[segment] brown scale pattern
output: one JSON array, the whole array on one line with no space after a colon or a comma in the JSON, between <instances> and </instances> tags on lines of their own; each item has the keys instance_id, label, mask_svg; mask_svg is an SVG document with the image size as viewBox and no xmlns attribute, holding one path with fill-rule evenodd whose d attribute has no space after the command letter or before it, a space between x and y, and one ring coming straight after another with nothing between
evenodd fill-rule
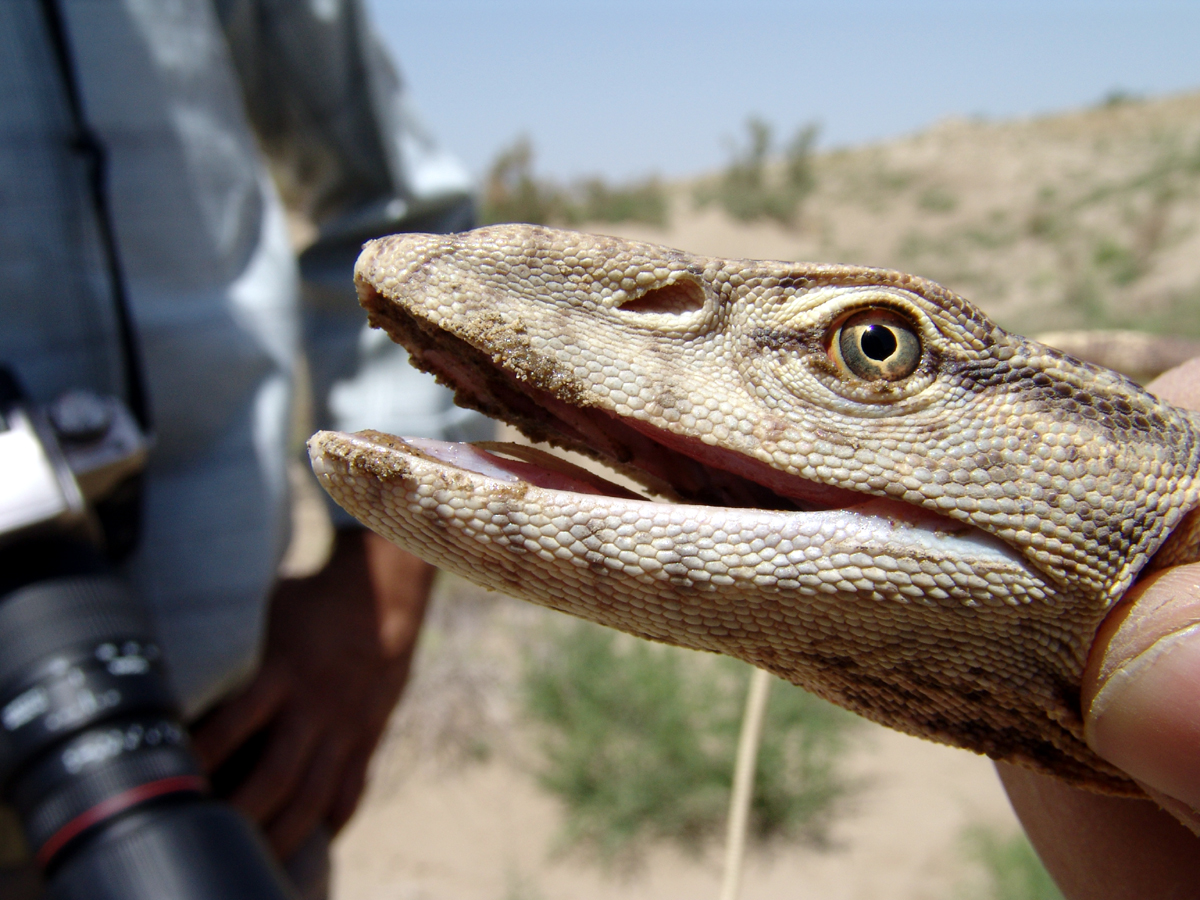
<instances>
[{"instance_id":1,"label":"brown scale pattern","mask_svg":"<svg viewBox=\"0 0 1200 900\"><path fill-rule=\"evenodd\" d=\"M1135 793L1137 788L1091 754L1081 740L1077 685L1090 641L1101 618L1198 500L1196 432L1190 415L1160 402L1124 378L999 329L968 302L932 283L902 273L840 266L706 259L651 245L525 226L504 226L449 236L400 235L367 245L356 276L370 319L410 349L416 362L456 386L460 401L510 419L537 437L626 461L640 454L637 436L647 432L666 445L662 477L681 453L794 497L817 485L895 500L945 517L944 530L985 531L1017 552L1004 565L963 550L936 558L905 543L844 535L772 555L703 533L710 524L675 522L670 535L614 499L601 498L584 514L543 491L525 492L417 458L401 445L326 436L314 447L323 481L337 500L375 529L470 579L637 634L745 658L888 725L1033 766L1100 790ZM841 368L827 350L838 323L859 310L885 308L910 323L923 350L915 371L896 382L862 380ZM745 527L794 528L805 514L724 509ZM1192 526L1170 561L1195 553ZM733 479L717 478L708 493L734 495ZM656 506L686 519L690 507Z\"/></svg>"}]
</instances>

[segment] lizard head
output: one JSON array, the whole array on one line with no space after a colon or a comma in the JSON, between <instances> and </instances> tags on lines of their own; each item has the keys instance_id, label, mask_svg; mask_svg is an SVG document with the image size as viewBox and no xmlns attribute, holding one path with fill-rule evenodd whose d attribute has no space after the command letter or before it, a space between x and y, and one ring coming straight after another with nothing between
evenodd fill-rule
<instances>
[{"instance_id":1,"label":"lizard head","mask_svg":"<svg viewBox=\"0 0 1200 900\"><path fill-rule=\"evenodd\" d=\"M357 285L372 322L408 348L416 363L454 386L460 403L514 423L528 435L644 472L686 501L772 508L829 509L860 503L866 494L906 504L993 535L1020 552L1052 579L1107 601L1120 594L1196 500L1191 420L1126 379L999 328L971 304L936 283L898 272L857 267L700 258L662 247L528 226L499 226L457 235L399 235L368 244L357 267Z\"/></svg>"},{"instance_id":2,"label":"lizard head","mask_svg":"<svg viewBox=\"0 0 1200 900\"><path fill-rule=\"evenodd\" d=\"M315 472L334 498L362 521L421 556L488 586L646 637L738 656L885 724L1029 765L1087 786L1127 793L1138 790L1083 743L1077 688L1093 634L1106 611L1197 501L1195 433L1188 414L1162 403L1124 378L1002 330L969 303L933 282L891 271L842 266L704 258L645 244L528 226L498 226L455 235L397 235L367 244L356 269L356 284L370 320L410 350L412 361L454 388L458 402L513 423L531 438L592 455L634 476L661 500L646 500L527 451L496 452L378 435L319 434L309 443Z\"/></svg>"}]
</instances>

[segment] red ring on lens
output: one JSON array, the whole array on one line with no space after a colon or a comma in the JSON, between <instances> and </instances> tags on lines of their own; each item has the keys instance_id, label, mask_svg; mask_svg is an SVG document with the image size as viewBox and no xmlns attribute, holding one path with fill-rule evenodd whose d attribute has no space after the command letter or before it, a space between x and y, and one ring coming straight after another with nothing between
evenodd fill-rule
<instances>
[{"instance_id":1,"label":"red ring on lens","mask_svg":"<svg viewBox=\"0 0 1200 900\"><path fill-rule=\"evenodd\" d=\"M40 847L35 858L41 868L46 868L54 857L67 843L92 826L125 810L151 799L174 793L204 793L207 789L207 781L201 776L185 775L165 778L134 787L104 800L72 819L61 828Z\"/></svg>"}]
</instances>

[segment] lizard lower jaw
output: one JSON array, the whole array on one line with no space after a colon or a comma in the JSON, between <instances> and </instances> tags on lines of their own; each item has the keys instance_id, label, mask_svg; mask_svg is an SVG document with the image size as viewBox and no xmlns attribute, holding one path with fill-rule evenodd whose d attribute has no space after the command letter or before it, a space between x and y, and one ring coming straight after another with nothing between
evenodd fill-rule
<instances>
[{"instance_id":1,"label":"lizard lower jaw","mask_svg":"<svg viewBox=\"0 0 1200 900\"><path fill-rule=\"evenodd\" d=\"M371 490L415 490L440 508L439 493L507 504L515 497L552 509L575 509L597 502L607 511L642 518L660 516L681 517L723 528L735 521L744 530L750 522L756 531L771 532L785 527L857 534L859 540L878 545L897 557L917 556L968 559L980 567L1000 565L1026 567L1022 557L1008 545L980 530L903 503L857 494L858 502L845 508L809 511L706 506L644 499L628 490L561 460L549 467L527 461L530 457L549 462L548 453L525 447L453 443L417 438L401 438L376 432L343 433L319 432L308 443L314 472L328 492L351 513L370 525L370 510L377 505L360 498L353 486L371 486ZM522 461L496 454L495 450L527 456Z\"/></svg>"}]
</instances>

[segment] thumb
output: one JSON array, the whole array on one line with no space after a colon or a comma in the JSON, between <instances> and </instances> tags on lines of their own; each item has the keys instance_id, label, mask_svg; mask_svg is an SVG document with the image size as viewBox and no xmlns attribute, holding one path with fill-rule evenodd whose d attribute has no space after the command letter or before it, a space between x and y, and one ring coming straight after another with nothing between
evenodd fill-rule
<instances>
[{"instance_id":1,"label":"thumb","mask_svg":"<svg viewBox=\"0 0 1200 900\"><path fill-rule=\"evenodd\" d=\"M1129 592L1100 628L1083 681L1084 730L1087 743L1105 759L1129 773L1162 807L1200 835L1200 562L1149 575Z\"/></svg>"}]
</instances>

